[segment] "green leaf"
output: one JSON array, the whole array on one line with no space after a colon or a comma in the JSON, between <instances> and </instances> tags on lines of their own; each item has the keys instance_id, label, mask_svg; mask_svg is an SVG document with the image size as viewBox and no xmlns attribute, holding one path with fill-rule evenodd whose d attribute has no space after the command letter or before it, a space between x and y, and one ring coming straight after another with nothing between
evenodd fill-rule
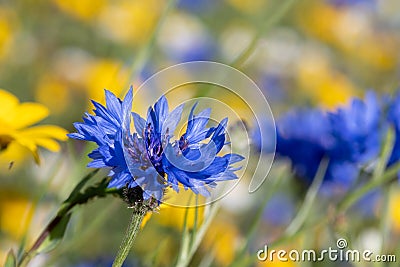
<instances>
[{"instance_id":1,"label":"green leaf","mask_svg":"<svg viewBox=\"0 0 400 267\"><path fill-rule=\"evenodd\" d=\"M389 127L381 149L380 156L376 166L373 173L373 180L380 180L383 175L386 168L392 152L395 140L395 136L394 129L393 129Z\"/></svg>"},{"instance_id":2,"label":"green leaf","mask_svg":"<svg viewBox=\"0 0 400 267\"><path fill-rule=\"evenodd\" d=\"M45 235L45 239L37 250L37 253L46 253L54 249L61 241L64 236L69 222L71 217L71 214L61 217L57 217L51 222L54 223L54 227L51 227L51 225L49 225L47 235Z\"/></svg>"},{"instance_id":3,"label":"green leaf","mask_svg":"<svg viewBox=\"0 0 400 267\"><path fill-rule=\"evenodd\" d=\"M348 194L339 202L338 207L338 212L344 212L363 196L370 191L378 187L391 182L397 181L397 177L400 170L400 162L397 162L388 168L382 175L379 179L372 179L360 187L355 190L350 194Z\"/></svg>"},{"instance_id":4,"label":"green leaf","mask_svg":"<svg viewBox=\"0 0 400 267\"><path fill-rule=\"evenodd\" d=\"M4 267L16 267L17 265L17 263L15 255L13 251L14 250L10 250L7 255L7 256Z\"/></svg>"},{"instance_id":5,"label":"green leaf","mask_svg":"<svg viewBox=\"0 0 400 267\"><path fill-rule=\"evenodd\" d=\"M76 198L80 193L81 190L92 177L96 175L99 170L100 169L95 169L95 170L91 172L87 175L77 184L69 196L65 201L66 202L70 202Z\"/></svg>"},{"instance_id":6,"label":"green leaf","mask_svg":"<svg viewBox=\"0 0 400 267\"><path fill-rule=\"evenodd\" d=\"M118 195L121 198L123 198L123 194L122 189L108 188L109 179L106 177L99 182L93 185L88 187L81 193L82 186L88 181L84 178L81 183L77 186L68 198L63 203L57 215L61 217L68 213L71 209L77 205L81 205L86 203L91 200L97 197L100 198L106 197L107 195L112 194Z\"/></svg>"},{"instance_id":7,"label":"green leaf","mask_svg":"<svg viewBox=\"0 0 400 267\"><path fill-rule=\"evenodd\" d=\"M315 201L319 190L328 167L329 160L324 158L320 163L317 172L311 185L306 194L304 201L297 214L285 231L286 235L290 236L296 233L302 226L306 220L309 213L310 212Z\"/></svg>"}]
</instances>

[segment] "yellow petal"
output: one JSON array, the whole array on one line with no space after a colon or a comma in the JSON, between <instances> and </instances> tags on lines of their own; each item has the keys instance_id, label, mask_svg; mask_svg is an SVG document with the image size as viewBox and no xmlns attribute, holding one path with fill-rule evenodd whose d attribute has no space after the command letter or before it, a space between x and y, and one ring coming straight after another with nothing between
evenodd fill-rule
<instances>
[{"instance_id":1,"label":"yellow petal","mask_svg":"<svg viewBox=\"0 0 400 267\"><path fill-rule=\"evenodd\" d=\"M12 94L2 89L0 89L0 108L1 106L0 113L0 118L8 117L15 107L19 104L19 101L17 97L16 97Z\"/></svg>"},{"instance_id":2,"label":"yellow petal","mask_svg":"<svg viewBox=\"0 0 400 267\"><path fill-rule=\"evenodd\" d=\"M23 137L26 138L53 138L59 140L64 141L68 139L67 134L68 132L64 129L58 126L50 125L39 125L41 126L37 126L31 127L27 129L21 130L18 135Z\"/></svg>"},{"instance_id":3,"label":"yellow petal","mask_svg":"<svg viewBox=\"0 0 400 267\"><path fill-rule=\"evenodd\" d=\"M9 122L15 129L20 129L34 124L40 121L45 118L49 115L49 110L44 106L40 104L36 103L23 103L17 107L14 114L10 114L10 120L13 120Z\"/></svg>"},{"instance_id":4,"label":"yellow petal","mask_svg":"<svg viewBox=\"0 0 400 267\"><path fill-rule=\"evenodd\" d=\"M42 147L53 152L56 152L60 150L60 146L59 143L52 139L48 138L37 138L36 137L35 142L37 145Z\"/></svg>"},{"instance_id":5,"label":"yellow petal","mask_svg":"<svg viewBox=\"0 0 400 267\"><path fill-rule=\"evenodd\" d=\"M63 140L67 140L68 137L66 136L67 132L66 130L60 127L51 125L41 125L22 130L18 132L14 132L12 136L16 142L30 150L32 153L36 162L36 163L40 164L40 160L37 146L41 146L49 150L54 152L60 149L58 143L51 139Z\"/></svg>"},{"instance_id":6,"label":"yellow petal","mask_svg":"<svg viewBox=\"0 0 400 267\"><path fill-rule=\"evenodd\" d=\"M144 227L150 219L152 215L152 212L148 212L148 214L147 212L143 219L140 227L143 228L144 228Z\"/></svg>"},{"instance_id":7,"label":"yellow petal","mask_svg":"<svg viewBox=\"0 0 400 267\"><path fill-rule=\"evenodd\" d=\"M23 236L27 230L33 215L34 208L32 202L29 201L29 199L22 197L17 197L13 194L7 194L6 192L2 192L2 196L0 200L0 223L2 230L13 238L17 240Z\"/></svg>"},{"instance_id":8,"label":"yellow petal","mask_svg":"<svg viewBox=\"0 0 400 267\"><path fill-rule=\"evenodd\" d=\"M24 166L25 166L24 163L27 158L31 156L31 152L25 147L16 142L11 142L7 147L6 149L1 151L0 154L0 173L5 174L9 172L12 172Z\"/></svg>"},{"instance_id":9,"label":"yellow petal","mask_svg":"<svg viewBox=\"0 0 400 267\"><path fill-rule=\"evenodd\" d=\"M37 146L34 140L35 139L29 139L21 137L17 137L15 140L15 142L28 149L32 154L36 163L39 164L40 164L40 159Z\"/></svg>"}]
</instances>

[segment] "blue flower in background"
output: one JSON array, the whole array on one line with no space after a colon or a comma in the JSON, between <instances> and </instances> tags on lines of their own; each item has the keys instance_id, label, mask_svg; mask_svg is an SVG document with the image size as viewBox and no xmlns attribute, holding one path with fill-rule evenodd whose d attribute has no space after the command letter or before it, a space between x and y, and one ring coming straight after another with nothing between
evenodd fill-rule
<instances>
[{"instance_id":1,"label":"blue flower in background","mask_svg":"<svg viewBox=\"0 0 400 267\"><path fill-rule=\"evenodd\" d=\"M241 155L233 154L227 154L223 156L217 156L225 144L225 131L227 123L227 118L221 121L217 127L207 128L211 110L206 108L197 115L194 115L195 104L191 110L188 121L186 132L177 140L172 140L175 129L179 123L184 106L182 104L169 113L168 102L164 96L157 101L154 106L149 108L146 119L135 113L131 113L133 93L131 88L122 102L116 96L106 90L106 107L93 101L95 115L88 114L83 118L84 122L73 124L78 132L69 134L70 138L94 142L99 146L88 155L94 160L87 167L111 169L109 174L112 178L108 186L118 188L127 186L131 188L139 186L143 189L143 196L145 200L153 197L161 201L166 187L170 186L177 192L179 183L183 185L185 189L191 189L193 192L208 196L209 192L207 188L215 186L218 181L237 179L235 172L240 169L231 165L244 159ZM130 130L130 114L132 114L133 121L136 132L132 134Z\"/></svg>"},{"instance_id":2,"label":"blue flower in background","mask_svg":"<svg viewBox=\"0 0 400 267\"><path fill-rule=\"evenodd\" d=\"M274 225L287 225L293 218L295 214L295 209L294 200L288 195L284 193L280 192L272 197L268 202L263 213L263 218L268 222Z\"/></svg>"},{"instance_id":3,"label":"blue flower in background","mask_svg":"<svg viewBox=\"0 0 400 267\"><path fill-rule=\"evenodd\" d=\"M363 163L367 162L374 158L376 158L380 150L380 146L384 127L383 126L381 120L382 114L380 105L377 96L372 92L368 92L365 97L364 101L357 99L353 99L348 107L340 108L333 113L328 115L332 125L332 133L335 139L336 144L330 154L331 157L337 159L342 159L347 161Z\"/></svg>"},{"instance_id":4,"label":"blue flower in background","mask_svg":"<svg viewBox=\"0 0 400 267\"><path fill-rule=\"evenodd\" d=\"M251 142L252 146L260 153L261 149L267 153L274 153L275 151L275 146L276 144L274 139L268 137L276 135L274 122L265 117L261 117L259 121L253 125L255 126L250 129L250 134ZM261 132L265 133L265 134L267 138L262 139ZM264 141L264 144L261 142Z\"/></svg>"},{"instance_id":5,"label":"blue flower in background","mask_svg":"<svg viewBox=\"0 0 400 267\"><path fill-rule=\"evenodd\" d=\"M205 12L209 12L216 9L216 4L217 6L218 2L213 0L179 0L177 4L177 7L184 10L197 14L199 14Z\"/></svg>"},{"instance_id":6,"label":"blue flower in background","mask_svg":"<svg viewBox=\"0 0 400 267\"><path fill-rule=\"evenodd\" d=\"M370 218L374 216L377 212L380 206L382 200L383 194L382 190L378 189L374 189L366 193L363 197L358 200L352 208L352 212L360 213L364 218Z\"/></svg>"},{"instance_id":7,"label":"blue flower in background","mask_svg":"<svg viewBox=\"0 0 400 267\"><path fill-rule=\"evenodd\" d=\"M163 53L168 59L178 63L193 61L198 61L215 60L219 47L216 40L208 30L201 22L198 18L189 15L184 13L178 13L169 17L167 22L161 31L158 40L158 45Z\"/></svg>"},{"instance_id":8,"label":"blue flower in background","mask_svg":"<svg viewBox=\"0 0 400 267\"><path fill-rule=\"evenodd\" d=\"M389 160L388 165L391 165L399 161L400 157L400 93L398 93L393 99L393 100L389 102L388 113L387 117L389 122L393 127L395 132L395 141L391 156Z\"/></svg>"},{"instance_id":9,"label":"blue flower in background","mask_svg":"<svg viewBox=\"0 0 400 267\"><path fill-rule=\"evenodd\" d=\"M282 117L277 123L277 155L289 158L296 174L310 184L317 172L320 163L323 158L329 159L328 167L324 178L325 184L340 185L344 188L349 188L355 180L362 166L376 158L380 150L381 142L386 127L380 119L382 112L377 96L368 92L364 101L355 98L348 107L341 108L331 113L326 113L319 109L305 109L292 111Z\"/></svg>"},{"instance_id":10,"label":"blue flower in background","mask_svg":"<svg viewBox=\"0 0 400 267\"><path fill-rule=\"evenodd\" d=\"M291 160L293 168L297 175L309 182L311 182L315 175L322 159L327 156L327 152L333 144L333 139L331 135L331 126L327 116L321 110L315 109L301 109L299 110L295 110L286 114L281 119L277 121L277 145L276 152L278 156L288 157Z\"/></svg>"},{"instance_id":11,"label":"blue flower in background","mask_svg":"<svg viewBox=\"0 0 400 267\"><path fill-rule=\"evenodd\" d=\"M373 8L375 8L377 4L377 1L375 0L329 0L327 1L333 5L340 7L355 6L363 6Z\"/></svg>"}]
</instances>

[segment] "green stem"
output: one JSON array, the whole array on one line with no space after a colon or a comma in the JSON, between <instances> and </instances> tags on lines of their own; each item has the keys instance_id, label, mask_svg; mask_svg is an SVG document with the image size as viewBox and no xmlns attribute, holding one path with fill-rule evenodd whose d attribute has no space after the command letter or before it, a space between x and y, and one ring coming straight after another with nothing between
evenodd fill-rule
<instances>
[{"instance_id":1,"label":"green stem","mask_svg":"<svg viewBox=\"0 0 400 267\"><path fill-rule=\"evenodd\" d=\"M121 267L127 257L139 230L143 219L146 213L145 211L133 211L131 219L128 228L125 235L118 252L116 257L113 263L112 267Z\"/></svg>"},{"instance_id":2,"label":"green stem","mask_svg":"<svg viewBox=\"0 0 400 267\"><path fill-rule=\"evenodd\" d=\"M254 50L260 38L281 20L287 13L291 9L292 5L298 1L295 0L288 0L282 3L278 1L279 5L276 9L272 9L273 13L269 14L265 22L261 27L244 51L231 63L231 67L232 66L237 68L242 66L245 61L250 57Z\"/></svg>"},{"instance_id":3,"label":"green stem","mask_svg":"<svg viewBox=\"0 0 400 267\"><path fill-rule=\"evenodd\" d=\"M320 164L314 179L305 197L305 199L299 211L295 217L287 228L285 234L290 236L299 230L304 223L314 203L326 172L328 165L328 159L323 159Z\"/></svg>"},{"instance_id":4,"label":"green stem","mask_svg":"<svg viewBox=\"0 0 400 267\"><path fill-rule=\"evenodd\" d=\"M362 186L354 191L353 193L348 195L339 203L338 207L338 211L340 212L344 212L363 196L370 191L380 186L392 181L394 179L396 179L397 175L400 170L400 163L397 163L394 165L385 172L380 179L372 179L370 180Z\"/></svg>"},{"instance_id":5,"label":"green stem","mask_svg":"<svg viewBox=\"0 0 400 267\"><path fill-rule=\"evenodd\" d=\"M111 194L113 195L119 193L118 189L112 188L106 188L106 178L103 179L103 181L94 186L89 187L82 193L81 191L86 184L99 170L94 170L81 180L81 181L74 189L68 198L64 202L59 209L55 217L50 221L29 250L25 253L22 256L19 260L17 266L21 267L26 266L29 262L38 252L43 243L52 232L56 228L63 222L66 216L70 216L70 212L75 206L87 203L87 202L96 197L104 197Z\"/></svg>"},{"instance_id":6,"label":"green stem","mask_svg":"<svg viewBox=\"0 0 400 267\"><path fill-rule=\"evenodd\" d=\"M206 219L203 223L199 229L200 230L196 233L193 241L192 244L186 244L182 244L182 246L179 253L177 263L174 265L177 267L184 267L189 266L190 262L198 248L210 225L216 215L218 211L220 206L219 203L215 203L211 205L209 213L205 216L207 218ZM184 239L183 243L184 242L188 242L189 243L189 239Z\"/></svg>"}]
</instances>

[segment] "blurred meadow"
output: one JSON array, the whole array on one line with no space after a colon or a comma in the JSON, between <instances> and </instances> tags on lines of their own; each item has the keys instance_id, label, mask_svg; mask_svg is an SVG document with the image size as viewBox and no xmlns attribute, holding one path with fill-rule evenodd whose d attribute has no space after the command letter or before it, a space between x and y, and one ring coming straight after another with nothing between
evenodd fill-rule
<instances>
[{"instance_id":1,"label":"blurred meadow","mask_svg":"<svg viewBox=\"0 0 400 267\"><path fill-rule=\"evenodd\" d=\"M300 124L301 118L285 122L285 115L296 109L314 109L328 113L350 104L353 98L365 99L368 90L384 100L395 94L400 84L400 2L396 0L254 0L250 1L232 0L168 0L0 0L0 88L9 93L0 93L0 247L0 263L4 263L11 247L17 253L32 244L82 177L90 171L86 167L90 160L87 156L94 146L66 138L66 132L75 132L73 122L82 121L82 114L93 109L90 99L105 104L104 88L122 98L132 84L135 91L148 77L173 64L191 61L217 61L239 69L257 84L269 102L279 131L280 122L305 131L313 131L314 125ZM344 186L321 186L311 204L307 202L315 185L307 175L295 161L297 157L278 151L267 179L255 194L248 194L248 183L241 182L219 202L220 207L188 266L399 266L344 262L263 262L257 260L257 251L267 245L286 250L308 248L319 250L335 246L338 238L346 238L352 248L369 249L382 254L396 254L400 261L400 187L397 181L378 185L338 213L338 202L367 182L378 158L362 162L361 177ZM54 250L36 256L28 266L110 266L126 229L130 212L122 200L108 196L75 208L64 237ZM195 209L161 206L160 211L149 215L124 266L174 266L182 244L182 232L204 222L203 212L207 207ZM171 99L173 105L183 99L209 96L228 100L241 116L251 137L252 118L245 112L239 100L211 87L191 85ZM33 145L24 140L3 145L5 133L13 126L17 130L36 124L55 127L41 129L46 137L38 137ZM240 131L235 131L236 118L230 119L231 141L247 143ZM300 157L307 158L311 150L294 142L288 150L304 152ZM195 203L189 192L182 191L177 195L182 203ZM255 164L251 159L242 180L249 182ZM133 110L146 111L145 99L135 99ZM21 109L12 114L6 107L19 102ZM216 107L211 107L215 117L227 117ZM379 129L371 127L366 134L371 135ZM377 148L380 153L385 142L384 137ZM249 140L256 147L257 140ZM316 170L321 162L315 162Z\"/></svg>"}]
</instances>

